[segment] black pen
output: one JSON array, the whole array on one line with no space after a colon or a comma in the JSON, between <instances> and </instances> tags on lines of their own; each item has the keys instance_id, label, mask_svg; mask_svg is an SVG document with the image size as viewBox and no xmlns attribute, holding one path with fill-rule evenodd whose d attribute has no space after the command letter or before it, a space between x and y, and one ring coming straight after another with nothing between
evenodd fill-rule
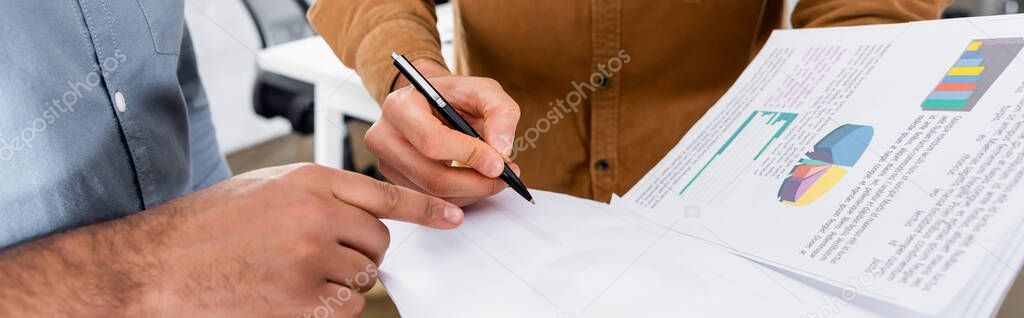
<instances>
[{"instance_id":1,"label":"black pen","mask_svg":"<svg viewBox=\"0 0 1024 318\"><path fill-rule=\"evenodd\" d=\"M428 101L433 107L445 120L451 127L469 136L482 140L481 136L473 129L445 99L441 95L425 78L403 55L396 53L392 53L393 64L412 84ZM500 177L504 181L513 189L531 203L535 204L531 194L522 182L506 164Z\"/></svg>"}]
</instances>

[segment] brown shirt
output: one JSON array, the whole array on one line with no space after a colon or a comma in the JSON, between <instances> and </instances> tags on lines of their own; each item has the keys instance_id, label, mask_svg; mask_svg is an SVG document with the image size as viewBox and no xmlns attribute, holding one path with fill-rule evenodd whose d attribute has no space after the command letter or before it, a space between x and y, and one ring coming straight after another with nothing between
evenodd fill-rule
<instances>
[{"instance_id":1,"label":"brown shirt","mask_svg":"<svg viewBox=\"0 0 1024 318\"><path fill-rule=\"evenodd\" d=\"M624 193L644 175L731 85L770 34L783 23L783 0L543 0L455 0L456 32L456 64L453 70L458 74L495 78L520 105L522 112L514 145L516 162L522 166L524 182L530 187L607 201L612 193ZM426 58L442 62L432 0L319 0L309 14L312 23L346 65L355 68L373 97L382 102L398 73L391 65L390 52L397 51L411 59ZM793 27L813 27L902 22L938 18L947 1L925 0L801 0L792 16Z\"/></svg>"}]
</instances>

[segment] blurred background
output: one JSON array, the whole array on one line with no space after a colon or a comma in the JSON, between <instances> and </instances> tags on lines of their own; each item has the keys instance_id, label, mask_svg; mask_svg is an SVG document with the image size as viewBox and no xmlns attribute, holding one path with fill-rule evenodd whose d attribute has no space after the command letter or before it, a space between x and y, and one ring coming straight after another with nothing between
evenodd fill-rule
<instances>
[{"instance_id":1,"label":"blurred background","mask_svg":"<svg viewBox=\"0 0 1024 318\"><path fill-rule=\"evenodd\" d=\"M943 17L960 17L977 16L1021 13L1021 1L1017 0L957 0L952 2L952 4Z\"/></svg>"},{"instance_id":2,"label":"blurred background","mask_svg":"<svg viewBox=\"0 0 1024 318\"><path fill-rule=\"evenodd\" d=\"M217 138L235 174L265 167L297 162L324 162L323 158L332 158L327 162L338 162L344 168L376 176L375 160L362 144L362 136L371 123L365 116L330 116L317 121L315 107L314 81L277 74L269 64L267 51L276 47L317 36L305 21L304 12L314 0L226 0L212 1L186 0L186 16L197 50L201 74L212 105L212 112L217 131ZM1020 13L1022 0L955 0L942 16L947 18ZM382 287L378 285L369 293L364 317L399 317L398 312ZM1024 317L1024 287L1019 278L999 313L999 317ZM439 26L443 42L450 43L452 30L450 7L446 4L439 6ZM317 123L329 123L331 127L319 127L319 135L328 135L334 138L313 138ZM349 85L358 96L359 83L346 78L340 85ZM367 106L366 95L351 97ZM329 154L314 154L315 149L328 149ZM335 89L343 92L336 98L346 99L345 90ZM788 3L790 9L797 4L795 0ZM946 0L934 0L940 3L951 3Z\"/></svg>"}]
</instances>

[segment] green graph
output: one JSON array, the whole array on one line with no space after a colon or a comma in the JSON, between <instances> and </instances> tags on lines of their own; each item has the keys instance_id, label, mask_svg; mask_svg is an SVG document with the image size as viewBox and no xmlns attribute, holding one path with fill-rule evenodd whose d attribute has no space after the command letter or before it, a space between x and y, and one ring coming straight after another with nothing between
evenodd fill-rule
<instances>
[{"instance_id":1,"label":"green graph","mask_svg":"<svg viewBox=\"0 0 1024 318\"><path fill-rule=\"evenodd\" d=\"M737 170L731 168L739 164L745 165L752 161L758 160L766 150L771 145L783 134L797 116L797 114L771 111L753 111L739 127L685 185L678 194L683 195L693 186L709 171L718 166L725 172L734 172Z\"/></svg>"}]
</instances>

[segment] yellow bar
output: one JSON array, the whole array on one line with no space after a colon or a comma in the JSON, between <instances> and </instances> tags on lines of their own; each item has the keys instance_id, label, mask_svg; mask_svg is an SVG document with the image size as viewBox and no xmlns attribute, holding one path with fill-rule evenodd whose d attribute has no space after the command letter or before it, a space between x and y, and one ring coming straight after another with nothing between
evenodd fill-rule
<instances>
[{"instance_id":1,"label":"yellow bar","mask_svg":"<svg viewBox=\"0 0 1024 318\"><path fill-rule=\"evenodd\" d=\"M982 43L981 41L974 41L968 46L967 51L975 51L979 49L981 47Z\"/></svg>"},{"instance_id":2,"label":"yellow bar","mask_svg":"<svg viewBox=\"0 0 1024 318\"><path fill-rule=\"evenodd\" d=\"M975 76L981 74L985 67L983 66L979 66L975 67L957 67L951 68L947 75L951 75L956 76L956 75L965 76Z\"/></svg>"}]
</instances>

